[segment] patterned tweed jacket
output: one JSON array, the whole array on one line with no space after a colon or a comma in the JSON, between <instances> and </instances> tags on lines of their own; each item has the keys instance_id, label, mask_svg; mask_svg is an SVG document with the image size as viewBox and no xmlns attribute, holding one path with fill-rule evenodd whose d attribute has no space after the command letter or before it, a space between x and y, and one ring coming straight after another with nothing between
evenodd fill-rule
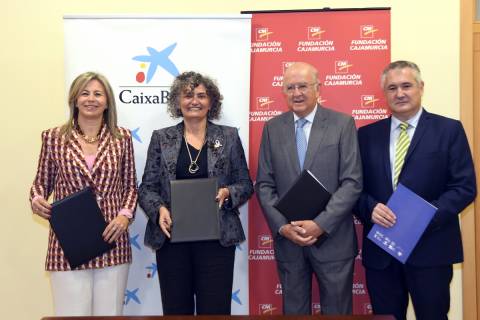
<instances>
[{"instance_id":1,"label":"patterned tweed jacket","mask_svg":"<svg viewBox=\"0 0 480 320\"><path fill-rule=\"evenodd\" d=\"M54 201L59 200L90 185L94 191L101 210L107 223L114 219L122 208L126 208L135 211L137 198L136 179L131 133L127 129L119 128L123 139L116 139L104 126L101 130L98 149L95 161L91 172L87 167L79 140L79 136L74 132L68 141L63 134L61 136L59 127L46 130L42 134L42 146L39 158L37 173L30 192L30 200L38 195L48 199L53 192ZM132 258L128 232L124 232L118 239L115 248L77 268L84 269L99 268L131 262ZM50 228L46 261L46 271L59 271L70 270L70 267L54 233Z\"/></svg>"}]
</instances>

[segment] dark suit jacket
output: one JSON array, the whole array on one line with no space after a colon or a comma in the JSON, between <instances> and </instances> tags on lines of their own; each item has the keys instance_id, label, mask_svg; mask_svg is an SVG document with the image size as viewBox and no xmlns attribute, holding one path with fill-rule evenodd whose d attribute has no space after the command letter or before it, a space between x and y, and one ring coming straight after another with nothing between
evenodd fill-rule
<instances>
[{"instance_id":1,"label":"dark suit jacket","mask_svg":"<svg viewBox=\"0 0 480 320\"><path fill-rule=\"evenodd\" d=\"M406 263L417 266L434 266L447 265L463 261L463 254L458 215L464 208L474 200L476 193L476 182L472 159L467 139L461 123L455 120L429 113L423 110L406 156L403 168L398 181L406 186L439 209ZM359 129L359 142L363 166L364 188L356 207L356 212L364 225L363 264L367 267L383 270L393 258L365 237L372 227L371 213L377 203L386 203L393 191L389 155L390 131L391 118L387 118Z\"/></svg>"},{"instance_id":2,"label":"dark suit jacket","mask_svg":"<svg viewBox=\"0 0 480 320\"><path fill-rule=\"evenodd\" d=\"M352 214L352 209L357 200L362 188L362 178L360 158L357 139L357 133L353 119L346 115L323 107L318 105L312 126L304 164L304 168L310 170L333 195L324 211L317 216L314 220L328 235L327 239L319 246L310 246L313 255L320 261L337 261L353 257L357 254L357 245ZM293 261L303 258L303 252L302 248L289 240L278 235L278 231L281 226L288 223L287 219L277 210L273 206L280 196L286 193L300 173L300 167L296 149L294 121L293 113L290 111L274 118L267 122L264 127L260 149L256 188L258 198L274 238L276 260L280 262Z\"/></svg>"},{"instance_id":3,"label":"dark suit jacket","mask_svg":"<svg viewBox=\"0 0 480 320\"><path fill-rule=\"evenodd\" d=\"M246 240L239 217L238 207L247 201L253 193L253 186L249 174L243 148L236 128L217 125L209 122L207 126L207 142L203 148L207 148L208 172L208 177L218 177L219 187L228 187L230 194L228 204L223 206L220 212L220 230L221 236L220 243L224 246L230 246ZM162 205L170 209L170 180L176 180L176 166L184 131L184 125L182 121L175 126L164 128L153 132L148 151L146 164L141 184L139 188L139 203L145 212L148 218L145 235L145 244L155 249L159 249L165 241L165 236L158 225L159 209Z\"/></svg>"}]
</instances>

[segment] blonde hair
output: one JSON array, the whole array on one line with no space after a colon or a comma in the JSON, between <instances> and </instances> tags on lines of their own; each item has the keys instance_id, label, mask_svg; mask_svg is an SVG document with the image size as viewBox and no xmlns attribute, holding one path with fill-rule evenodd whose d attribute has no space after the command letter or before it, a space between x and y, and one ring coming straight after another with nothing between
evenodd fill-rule
<instances>
[{"instance_id":1,"label":"blonde hair","mask_svg":"<svg viewBox=\"0 0 480 320\"><path fill-rule=\"evenodd\" d=\"M68 103L70 112L68 121L62 126L60 133L65 135L67 139L71 137L72 132L76 125L78 118L78 109L76 106L76 102L80 94L85 88L90 81L95 80L99 81L104 87L107 99L107 107L104 112L103 117L103 121L110 133L116 138L123 138L117 126L117 116L115 98L111 86L104 75L94 72L86 72L77 76L70 86L68 99Z\"/></svg>"}]
</instances>

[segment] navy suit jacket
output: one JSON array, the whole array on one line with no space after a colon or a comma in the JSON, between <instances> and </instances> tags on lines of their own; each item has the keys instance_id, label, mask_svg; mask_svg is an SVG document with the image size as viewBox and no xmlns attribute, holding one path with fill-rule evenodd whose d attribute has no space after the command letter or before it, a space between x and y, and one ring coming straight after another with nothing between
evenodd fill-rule
<instances>
[{"instance_id":1,"label":"navy suit jacket","mask_svg":"<svg viewBox=\"0 0 480 320\"><path fill-rule=\"evenodd\" d=\"M448 265L463 261L463 254L458 214L473 201L476 195L476 181L471 153L463 127L459 121L433 114L423 110L406 156L405 162L398 181L406 186L438 208L437 212L406 263L416 266L435 266ZM385 204L393 192L389 153L391 117L359 129L359 144L363 166L364 188L356 206L356 214L364 224L363 263L366 267L381 269L387 267L393 258L366 237L372 226L371 213L378 202Z\"/></svg>"}]
</instances>

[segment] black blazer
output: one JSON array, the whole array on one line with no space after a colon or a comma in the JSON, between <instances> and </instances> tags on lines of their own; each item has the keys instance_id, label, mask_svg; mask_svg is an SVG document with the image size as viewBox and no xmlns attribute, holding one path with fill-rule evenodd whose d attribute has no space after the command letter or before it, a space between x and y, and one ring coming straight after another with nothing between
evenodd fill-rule
<instances>
[{"instance_id":1,"label":"black blazer","mask_svg":"<svg viewBox=\"0 0 480 320\"><path fill-rule=\"evenodd\" d=\"M246 239L240 220L238 208L249 199L253 192L253 186L248 170L243 148L236 128L218 125L208 122L206 143L208 163L208 177L218 177L218 183L220 187L227 187L230 193L229 202L220 209L220 230L221 236L220 243L224 246L232 246ZM139 191L139 203L145 212L148 218L145 235L145 244L155 249L159 249L165 241L165 236L158 225L159 209L162 205L170 209L170 180L176 180L176 165L181 146L184 129L184 125L182 121L177 125L154 131L152 135L148 151L145 169Z\"/></svg>"}]
</instances>

